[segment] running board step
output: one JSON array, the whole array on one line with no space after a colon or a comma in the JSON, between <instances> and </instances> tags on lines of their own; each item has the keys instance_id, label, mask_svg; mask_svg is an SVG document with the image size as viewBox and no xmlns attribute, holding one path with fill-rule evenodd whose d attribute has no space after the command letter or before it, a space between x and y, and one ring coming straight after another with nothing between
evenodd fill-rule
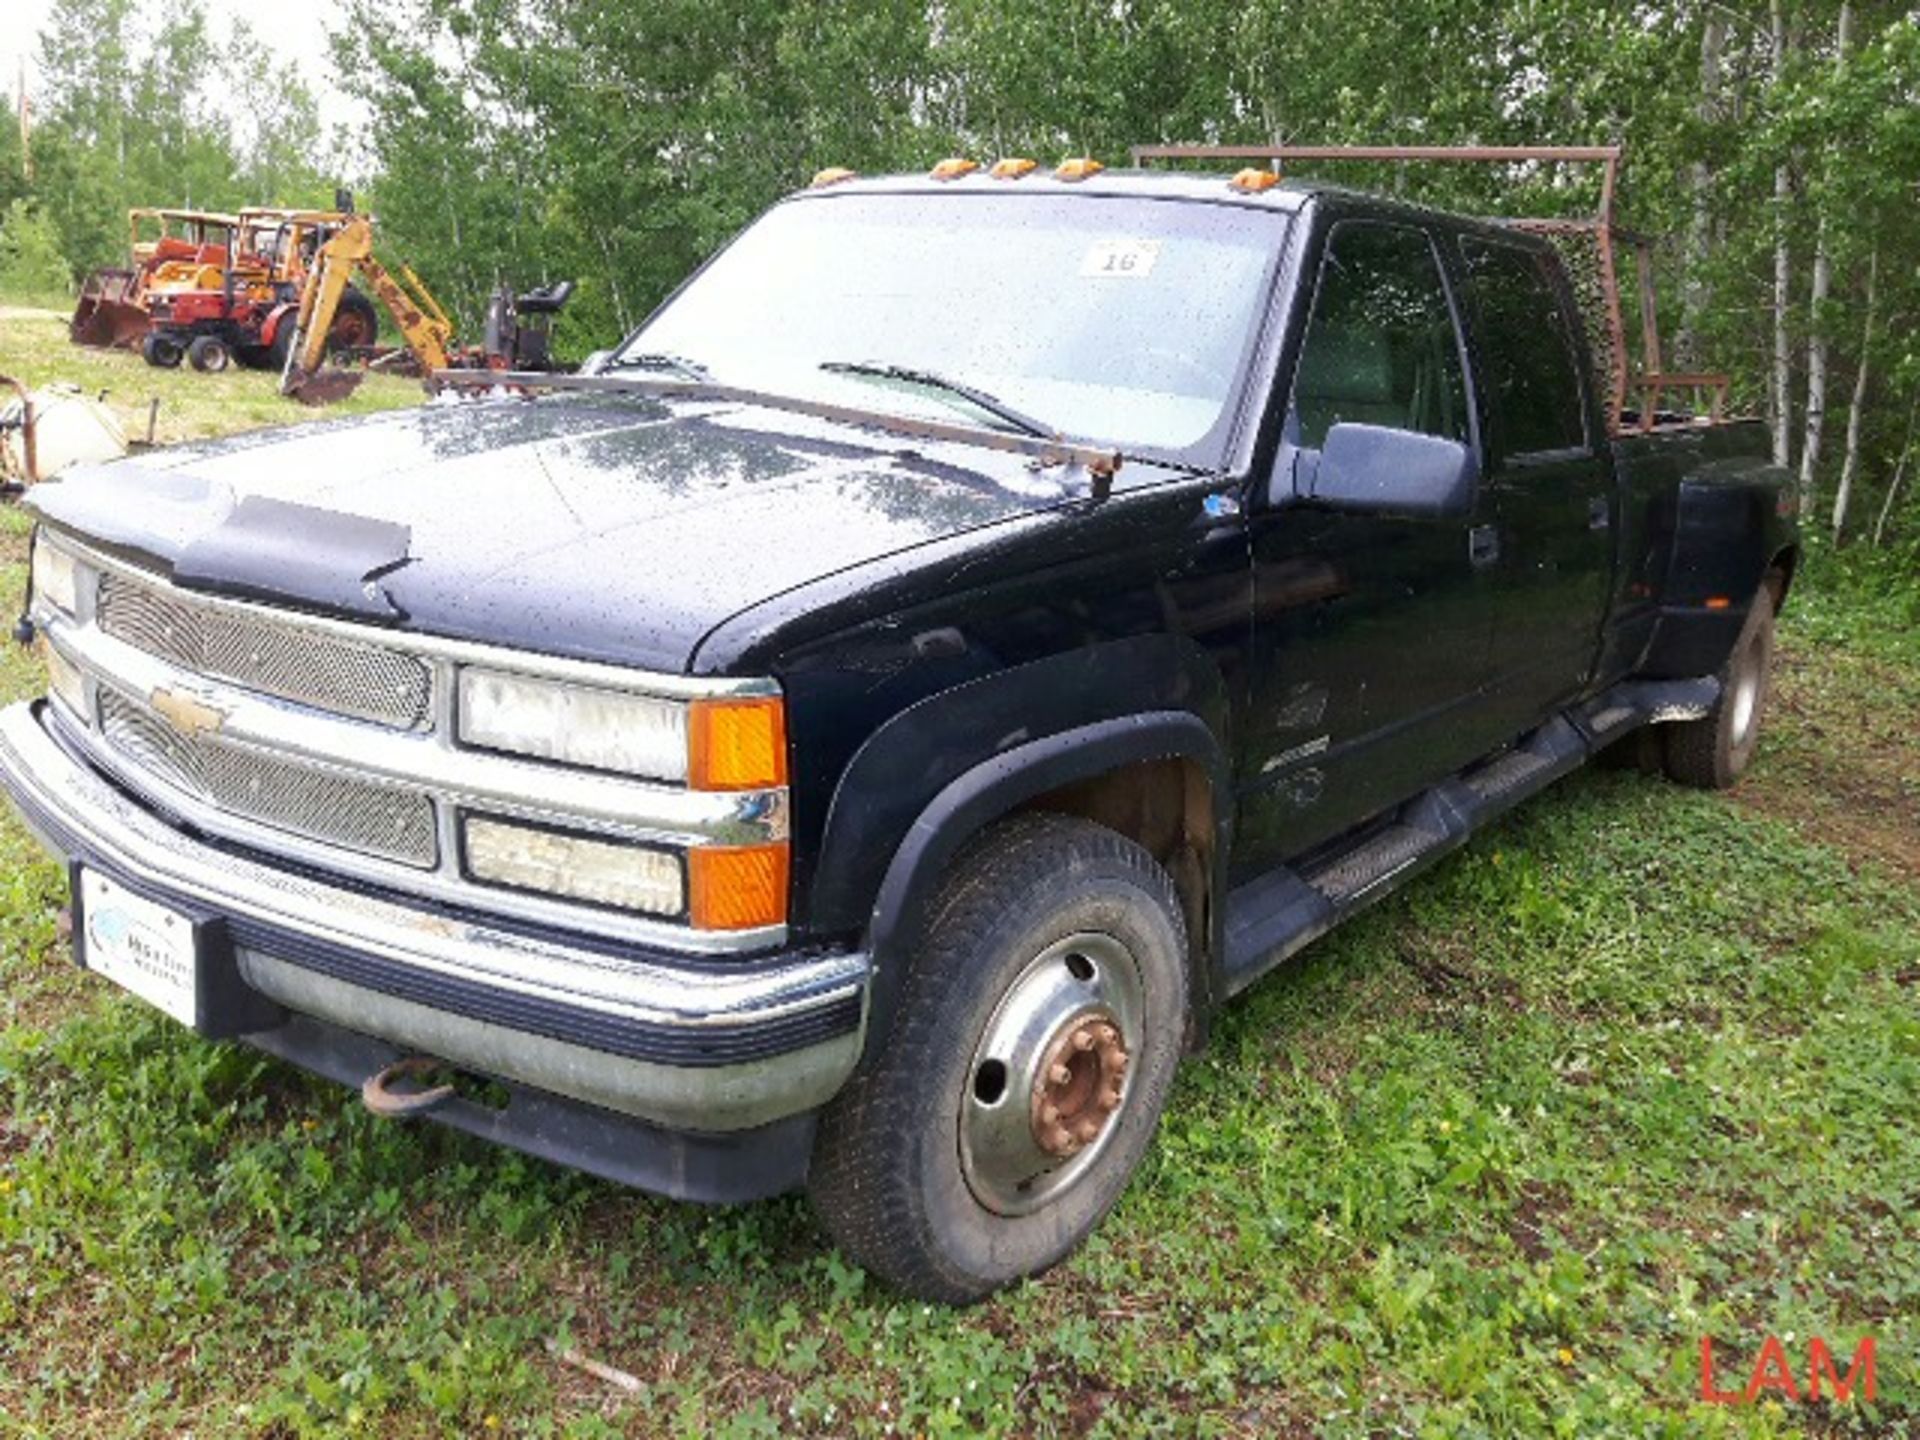
<instances>
[{"instance_id":1,"label":"running board step","mask_svg":"<svg viewBox=\"0 0 1920 1440\"><path fill-rule=\"evenodd\" d=\"M1716 678L1629 682L1547 721L1510 748L1443 781L1398 808L1387 823L1364 830L1348 847L1318 858L1303 870L1283 866L1233 890L1226 901L1223 977L1228 995L1239 991L1351 914L1380 898L1470 838L1473 833L1584 763L1592 754L1643 724L1699 718L1709 712L1721 690Z\"/></svg>"}]
</instances>

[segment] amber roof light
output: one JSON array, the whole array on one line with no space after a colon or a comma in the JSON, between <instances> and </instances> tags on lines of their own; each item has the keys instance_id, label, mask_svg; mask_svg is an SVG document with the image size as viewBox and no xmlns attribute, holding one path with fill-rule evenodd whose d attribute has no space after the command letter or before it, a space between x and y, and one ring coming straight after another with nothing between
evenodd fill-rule
<instances>
[{"instance_id":1,"label":"amber roof light","mask_svg":"<svg viewBox=\"0 0 1920 1440\"><path fill-rule=\"evenodd\" d=\"M1065 181L1078 181L1086 179L1099 173L1106 168L1102 163L1090 157L1077 157L1064 160L1054 171L1056 178Z\"/></svg>"},{"instance_id":2,"label":"amber roof light","mask_svg":"<svg viewBox=\"0 0 1920 1440\"><path fill-rule=\"evenodd\" d=\"M998 179L1021 179L1037 168L1037 162L1031 158L1019 157L1006 157L995 162L989 172L992 177Z\"/></svg>"},{"instance_id":3,"label":"amber roof light","mask_svg":"<svg viewBox=\"0 0 1920 1440\"><path fill-rule=\"evenodd\" d=\"M851 169L840 167L830 167L819 170L813 177L810 183L810 188L817 188L831 185L855 178L857 172Z\"/></svg>"},{"instance_id":4,"label":"amber roof light","mask_svg":"<svg viewBox=\"0 0 1920 1440\"><path fill-rule=\"evenodd\" d=\"M1246 193L1259 193L1271 189L1279 183L1280 177L1272 171L1249 167L1236 172L1229 183L1232 189Z\"/></svg>"},{"instance_id":5,"label":"amber roof light","mask_svg":"<svg viewBox=\"0 0 1920 1440\"><path fill-rule=\"evenodd\" d=\"M978 163L965 157L950 157L937 163L930 172L930 178L942 181L948 181L963 178L979 169Z\"/></svg>"}]
</instances>

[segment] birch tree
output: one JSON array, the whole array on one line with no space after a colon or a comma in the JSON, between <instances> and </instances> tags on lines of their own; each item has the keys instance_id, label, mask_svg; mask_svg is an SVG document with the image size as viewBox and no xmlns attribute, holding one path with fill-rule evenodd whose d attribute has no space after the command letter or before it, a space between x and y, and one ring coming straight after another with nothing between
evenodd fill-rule
<instances>
[{"instance_id":1,"label":"birch tree","mask_svg":"<svg viewBox=\"0 0 1920 1440\"><path fill-rule=\"evenodd\" d=\"M1815 494L1825 425L1829 353L1829 318L1826 313L1832 284L1831 224L1824 208L1820 218L1812 273L1809 315L1808 383L1805 410L1805 427L1799 481L1802 512L1810 511ZM1839 11L1835 47L1835 69L1844 69L1851 43L1854 13L1852 4L1844 0ZM1822 163L1830 172L1835 161L1830 148Z\"/></svg>"}]
</instances>

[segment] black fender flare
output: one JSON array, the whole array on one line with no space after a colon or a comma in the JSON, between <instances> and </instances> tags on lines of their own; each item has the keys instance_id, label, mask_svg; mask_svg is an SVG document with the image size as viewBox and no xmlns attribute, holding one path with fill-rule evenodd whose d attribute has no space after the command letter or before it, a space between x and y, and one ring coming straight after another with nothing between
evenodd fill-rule
<instances>
[{"instance_id":1,"label":"black fender flare","mask_svg":"<svg viewBox=\"0 0 1920 1440\"><path fill-rule=\"evenodd\" d=\"M1226 756L1212 728L1192 711L1150 711L1108 718L1018 744L977 763L949 783L918 814L895 850L876 893L866 935L874 966L868 1005L866 1055L870 1059L891 1026L908 949L924 920L926 909L951 863L968 840L1027 801L1062 786L1146 761L1177 758L1201 764L1215 795L1209 936L1191 937L1195 1028L1204 1029L1204 1016L1220 993L1222 905L1231 826L1230 777Z\"/></svg>"},{"instance_id":2,"label":"black fender flare","mask_svg":"<svg viewBox=\"0 0 1920 1440\"><path fill-rule=\"evenodd\" d=\"M1789 580L1798 558L1798 532L1792 518L1792 477L1776 466L1736 458L1714 462L1683 478L1677 492L1673 552L1662 593L1660 618L1641 664L1641 673L1654 678L1683 678L1716 673L1730 654L1767 574L1779 568Z\"/></svg>"}]
</instances>

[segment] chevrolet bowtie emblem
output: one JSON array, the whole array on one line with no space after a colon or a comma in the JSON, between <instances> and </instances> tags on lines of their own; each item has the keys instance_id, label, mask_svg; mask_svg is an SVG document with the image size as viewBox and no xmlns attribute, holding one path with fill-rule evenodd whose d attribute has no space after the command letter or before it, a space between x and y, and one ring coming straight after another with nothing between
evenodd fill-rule
<instances>
[{"instance_id":1,"label":"chevrolet bowtie emblem","mask_svg":"<svg viewBox=\"0 0 1920 1440\"><path fill-rule=\"evenodd\" d=\"M214 733L221 729L227 717L225 712L189 693L160 688L154 690L150 698L151 707L178 733L188 739Z\"/></svg>"}]
</instances>

